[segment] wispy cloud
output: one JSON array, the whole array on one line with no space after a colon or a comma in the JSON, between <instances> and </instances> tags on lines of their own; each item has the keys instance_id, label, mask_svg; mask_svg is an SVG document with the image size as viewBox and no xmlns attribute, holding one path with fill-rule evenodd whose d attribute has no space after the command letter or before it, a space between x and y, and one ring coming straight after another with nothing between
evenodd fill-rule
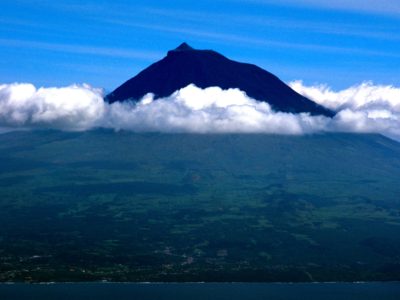
<instances>
[{"instance_id":1,"label":"wispy cloud","mask_svg":"<svg viewBox=\"0 0 400 300\"><path fill-rule=\"evenodd\" d=\"M289 5L299 7L308 7L339 10L346 11L359 12L363 12L373 14L382 14L400 17L400 1L396 0L378 0L380 1L372 0L312 0L281 0L278 5ZM277 4L277 2L272 0L245 0L245 2L250 2L264 4Z\"/></svg>"},{"instance_id":2,"label":"wispy cloud","mask_svg":"<svg viewBox=\"0 0 400 300\"><path fill-rule=\"evenodd\" d=\"M214 42L227 44L236 43L241 43L254 46L263 47L269 47L299 49L317 52L340 53L361 55L374 56L396 57L400 57L400 53L396 52L373 50L358 48L345 47L321 45L322 44L292 43L279 41L268 39L264 39L227 33L221 33L213 31L198 29L194 29L186 27L178 27L161 25L117 20L106 20L105 22L111 23L116 25L140 28L161 32L185 34L191 37L195 37L204 39L207 41L213 40Z\"/></svg>"},{"instance_id":3,"label":"wispy cloud","mask_svg":"<svg viewBox=\"0 0 400 300\"><path fill-rule=\"evenodd\" d=\"M341 22L339 27L337 22L304 20L296 19L297 20L269 16L268 18L262 17L258 15L238 14L215 13L207 11L193 11L180 9L158 8L153 8L149 7L142 10L149 14L160 17L173 18L182 21L188 21L194 24L200 24L206 21L212 24L223 24L229 26L233 23L237 24L269 28L297 30L301 29L310 32L331 34L344 36L365 37L363 38L390 40L400 40L400 35L397 28L381 28L375 24L360 24Z\"/></svg>"},{"instance_id":4,"label":"wispy cloud","mask_svg":"<svg viewBox=\"0 0 400 300\"><path fill-rule=\"evenodd\" d=\"M0 45L3 47L26 48L30 48L46 50L59 52L79 54L83 54L99 56L105 56L126 58L147 60L152 61L160 58L163 54L158 52L152 51L141 51L128 49L116 48L104 47L88 46L45 42L25 40L11 39L0 39Z\"/></svg>"}]
</instances>

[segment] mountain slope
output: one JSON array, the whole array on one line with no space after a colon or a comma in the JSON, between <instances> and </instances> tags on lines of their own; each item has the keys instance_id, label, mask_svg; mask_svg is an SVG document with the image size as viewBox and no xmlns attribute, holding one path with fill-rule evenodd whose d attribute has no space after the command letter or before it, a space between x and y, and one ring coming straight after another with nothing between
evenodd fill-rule
<instances>
[{"instance_id":1,"label":"mountain slope","mask_svg":"<svg viewBox=\"0 0 400 300\"><path fill-rule=\"evenodd\" d=\"M246 93L250 97L262 101L266 101L277 111L297 113L308 112L313 115L334 116L333 112L300 95L285 84L274 75L254 65L233 61L212 50L196 50L184 43L174 50L169 51L167 56L144 70L137 75L120 86L107 96L108 102L122 101L129 99L138 100L148 93L154 93L156 98L169 96L174 92L192 83L201 88L217 86L223 89L238 88Z\"/></svg>"},{"instance_id":2,"label":"mountain slope","mask_svg":"<svg viewBox=\"0 0 400 300\"><path fill-rule=\"evenodd\" d=\"M379 135L333 134L305 136L247 135L144 134L99 130L89 132L73 133L50 131L16 132L0 135L0 280L67 281L111 280L124 281L334 281L400 280L400 144Z\"/></svg>"}]
</instances>

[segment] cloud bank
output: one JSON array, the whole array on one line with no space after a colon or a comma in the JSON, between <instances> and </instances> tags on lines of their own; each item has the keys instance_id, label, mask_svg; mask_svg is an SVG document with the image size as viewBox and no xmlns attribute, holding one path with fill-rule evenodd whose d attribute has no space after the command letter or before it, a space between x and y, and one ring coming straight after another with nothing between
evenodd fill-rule
<instances>
[{"instance_id":1,"label":"cloud bank","mask_svg":"<svg viewBox=\"0 0 400 300\"><path fill-rule=\"evenodd\" d=\"M374 85L370 82L363 83L338 92L333 91L327 85L309 86L304 86L301 81L290 82L291 87L299 93L320 104L337 112L337 114L333 119L328 130L332 131L336 131L374 133L379 133L400 141L400 88L385 85Z\"/></svg>"},{"instance_id":2,"label":"cloud bank","mask_svg":"<svg viewBox=\"0 0 400 300\"><path fill-rule=\"evenodd\" d=\"M267 104L250 98L243 92L237 89L222 90L218 86L202 89L190 85L165 98L154 100L151 94L146 95L137 103L126 102L109 104L104 102L102 90L84 84L58 88L37 88L31 84L0 84L0 128L12 129L31 128L51 128L72 131L79 131L100 127L118 130L207 133L236 133L305 134L320 132L330 132L334 131L379 133L400 140L400 88L389 86L377 86L370 83L364 83L339 92L332 91L327 85L305 86L300 80L290 83L292 88L318 103L337 111L337 115L333 118L318 116L311 116L305 113L299 114L276 112Z\"/></svg>"},{"instance_id":3,"label":"cloud bank","mask_svg":"<svg viewBox=\"0 0 400 300\"><path fill-rule=\"evenodd\" d=\"M73 85L68 87L56 88L42 88L36 89L34 85L30 84L21 84L15 83L0 85L0 127L16 128L33 127L51 128L67 130L83 130L91 128L99 121L104 113L106 108L103 102L102 91L91 87L87 85Z\"/></svg>"}]
</instances>

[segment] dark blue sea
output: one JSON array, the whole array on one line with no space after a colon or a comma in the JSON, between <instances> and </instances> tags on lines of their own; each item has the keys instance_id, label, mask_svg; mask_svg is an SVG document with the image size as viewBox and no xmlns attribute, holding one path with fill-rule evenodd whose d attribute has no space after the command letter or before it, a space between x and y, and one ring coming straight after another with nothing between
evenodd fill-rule
<instances>
[{"instance_id":1,"label":"dark blue sea","mask_svg":"<svg viewBox=\"0 0 400 300\"><path fill-rule=\"evenodd\" d=\"M327 283L293 284L279 283L275 284L251 283L169 283L149 284L143 283L139 284L131 283L65 283L61 284L0 284L0 300L61 300L65 299L72 300L78 300L82 299L89 300L122 300L126 299L141 300L187 300L206 299L229 300L243 299L256 300L334 300L400 300L400 283Z\"/></svg>"}]
</instances>

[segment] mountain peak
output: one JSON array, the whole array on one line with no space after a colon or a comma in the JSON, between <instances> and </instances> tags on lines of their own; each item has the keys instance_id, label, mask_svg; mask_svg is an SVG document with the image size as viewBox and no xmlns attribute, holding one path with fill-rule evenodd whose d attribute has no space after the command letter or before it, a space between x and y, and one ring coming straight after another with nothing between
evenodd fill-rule
<instances>
[{"instance_id":1,"label":"mountain peak","mask_svg":"<svg viewBox=\"0 0 400 300\"><path fill-rule=\"evenodd\" d=\"M194 48L193 48L185 42L183 42L183 43L178 46L178 47L173 50L174 51L187 51L194 50Z\"/></svg>"}]
</instances>

